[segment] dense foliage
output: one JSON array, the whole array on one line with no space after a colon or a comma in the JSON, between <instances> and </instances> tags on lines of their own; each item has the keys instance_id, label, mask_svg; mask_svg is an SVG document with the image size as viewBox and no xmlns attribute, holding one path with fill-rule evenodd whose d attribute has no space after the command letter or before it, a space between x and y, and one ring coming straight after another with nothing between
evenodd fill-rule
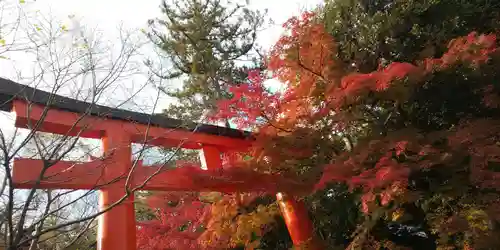
<instances>
[{"instance_id":1,"label":"dense foliage","mask_svg":"<svg viewBox=\"0 0 500 250\"><path fill-rule=\"evenodd\" d=\"M490 1L471 1L459 4L449 1L390 1L330 1L322 8L290 19L284 26L286 32L270 52L267 67L287 88L283 93L268 93L263 84L266 79L263 72L252 71L247 82L231 87L232 98L218 103L219 112L212 119L221 120L233 119L240 127L256 129L255 143L235 167L243 167L265 173L278 174L302 184L309 184L310 189L297 188L295 195L305 195L319 237L325 241L327 249L496 249L500 244L498 237L500 222L500 178L498 164L500 157L500 90L499 79L500 53L495 33L498 27L498 4ZM261 248L284 249L289 247L289 241L284 234L272 202L262 202L259 209L244 202L237 196L221 198L211 206L217 222L224 218L234 223L207 223L207 228L229 247L245 244L249 249L259 244ZM236 231L246 236L233 237ZM237 238L244 239L235 244Z\"/></svg>"},{"instance_id":2,"label":"dense foliage","mask_svg":"<svg viewBox=\"0 0 500 250\"><path fill-rule=\"evenodd\" d=\"M398 213L409 213L406 220L417 223L427 237L435 237L439 247L455 247L488 245L492 247L496 245L496 214L492 213L498 205L496 174L491 167L495 158L497 126L495 120L497 113L496 67L498 62L495 36L473 34L450 41L447 52L437 58L430 58L414 63L393 63L369 73L346 73L339 60L333 60L337 54L334 40L322 30L322 25L314 22L310 13L298 18L289 21L290 35L283 37L275 48L269 67L284 82L288 84L288 89L275 105L266 105L261 114L269 121L260 127L258 138L267 137L256 142L255 167L278 171L303 172L317 176L317 172L309 169L325 167L322 179L317 186L332 181L347 181L351 186L363 188L362 210L366 215L349 247L356 248L376 244L395 244L388 235L378 235L376 228L399 218ZM223 103L222 108L230 110L229 114L246 118L247 114L239 107L248 102L251 108L262 101L252 103L248 98L253 92L236 95L248 97L235 99L229 104ZM343 154L330 149L341 141L348 141ZM250 110L249 116L255 117L255 110ZM251 89L239 87L237 91ZM258 162L265 157L265 163ZM272 145L271 141L281 146Z\"/></svg>"},{"instance_id":3,"label":"dense foliage","mask_svg":"<svg viewBox=\"0 0 500 250\"><path fill-rule=\"evenodd\" d=\"M338 56L350 70L355 70L366 73L376 70L380 64L385 66L392 62L411 62L429 57L441 56L447 49L447 44L450 40L460 36L464 36L473 31L481 33L497 32L500 27L499 16L500 5L499 1L482 0L458 1L440 0L423 1L413 0L327 0L324 7L318 11L319 17L324 25L327 32L333 36L339 47Z\"/></svg>"},{"instance_id":4,"label":"dense foliage","mask_svg":"<svg viewBox=\"0 0 500 250\"><path fill-rule=\"evenodd\" d=\"M138 226L138 243L139 249L199 249L198 238L203 232L205 226L210 214L210 205L198 200L198 194L192 193L166 192L168 193L158 193L152 196L148 200L150 206L156 208L155 214L156 220L152 220L147 222L140 222Z\"/></svg>"}]
</instances>

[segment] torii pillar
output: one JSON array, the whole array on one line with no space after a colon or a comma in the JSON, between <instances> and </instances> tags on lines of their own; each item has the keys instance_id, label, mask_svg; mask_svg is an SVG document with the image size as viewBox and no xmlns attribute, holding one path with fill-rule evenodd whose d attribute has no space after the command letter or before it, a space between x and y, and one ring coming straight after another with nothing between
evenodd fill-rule
<instances>
[{"instance_id":1,"label":"torii pillar","mask_svg":"<svg viewBox=\"0 0 500 250\"><path fill-rule=\"evenodd\" d=\"M130 194L122 203L113 207L110 211L100 215L98 223L98 249L101 250L113 249L136 250L136 223L134 201L134 195ZM107 158L107 164L104 170L104 178L108 180L125 176L130 172L132 165L131 139L129 135L121 130L107 130L102 139L104 154ZM108 185L101 189L99 195L99 207L101 211L112 205L126 195L126 188L123 181L119 181Z\"/></svg>"},{"instance_id":2,"label":"torii pillar","mask_svg":"<svg viewBox=\"0 0 500 250\"><path fill-rule=\"evenodd\" d=\"M294 246L298 247L299 246L305 247L305 249L312 250L319 250L323 249L315 237L314 232L314 228L312 223L308 215L307 208L303 202L299 201L292 197L287 197L287 195L282 193L277 193L276 197L283 217L291 238Z\"/></svg>"}]
</instances>

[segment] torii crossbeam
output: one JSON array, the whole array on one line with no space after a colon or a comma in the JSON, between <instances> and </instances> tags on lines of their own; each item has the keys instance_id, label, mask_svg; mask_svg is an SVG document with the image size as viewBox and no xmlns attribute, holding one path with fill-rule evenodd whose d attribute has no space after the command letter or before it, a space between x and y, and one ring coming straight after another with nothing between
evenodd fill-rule
<instances>
[{"instance_id":1,"label":"torii crossbeam","mask_svg":"<svg viewBox=\"0 0 500 250\"><path fill-rule=\"evenodd\" d=\"M15 159L12 173L14 188L75 189L100 189L99 208L105 209L120 200L124 201L99 217L98 249L105 250L123 249L124 250L136 250L136 225L133 195L125 195L132 189L158 190L243 192L248 191L258 191L257 186L266 191L279 191L279 187L273 185L275 177L263 174L261 183L251 188L245 175L226 173L226 176L217 171L221 166L221 154L230 151L243 150L251 145L250 134L237 130L209 125L191 124L157 115L153 116L91 104L55 95L28 87L0 78L0 96L1 110L16 112L15 127L30 129L57 134L101 139L105 157L88 162L77 162L59 161L47 168L41 160L27 159ZM131 148L131 143L137 143L167 147L178 147L202 150L208 171L186 167L164 170L158 166L146 167L139 161L133 164ZM305 210L296 202L280 203L294 243L299 244L312 236L312 229ZM235 182L228 185L226 177L230 177ZM203 181L210 179L210 184L199 186ZM219 183L213 179L221 178Z\"/></svg>"}]
</instances>

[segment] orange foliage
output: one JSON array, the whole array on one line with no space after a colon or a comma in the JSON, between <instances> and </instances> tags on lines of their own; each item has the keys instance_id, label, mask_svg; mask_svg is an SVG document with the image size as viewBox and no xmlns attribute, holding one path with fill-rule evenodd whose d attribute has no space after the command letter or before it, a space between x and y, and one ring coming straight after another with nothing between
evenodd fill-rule
<instances>
[{"instance_id":1,"label":"orange foliage","mask_svg":"<svg viewBox=\"0 0 500 250\"><path fill-rule=\"evenodd\" d=\"M417 63L396 62L370 73L345 72L345 67L336 58L337 48L331 36L326 33L321 24L315 22L312 13L306 13L302 17L290 19L285 25L288 33L281 38L270 53L269 70L287 86L285 93L263 94L255 99L257 103L265 103L266 96L272 96L272 105L263 105L261 111L253 110L251 115L245 113L245 108L232 110L233 117L251 117L261 123L254 123L258 130L253 148L250 166L260 170L284 172L293 171L309 164L308 173L318 174L314 169L322 169L321 181L314 183L317 189L323 188L326 183L333 181L347 181L353 188L362 187L364 191L362 198L362 210L368 214L395 202L399 204L413 202L423 195L415 195L413 175L439 168L445 168L459 176L463 175L463 168L470 168L467 178L472 187L500 189L499 174L487 168L493 162L499 162L500 152L494 135L499 132L495 120L462 118L465 123L450 130L437 131L433 133L423 133L417 129L397 129L382 136L372 133L394 119L389 114L381 126L377 108L390 111L403 120L402 104L408 105L415 92L424 88L435 75L461 69L480 70L491 62L492 58L498 58L496 35L479 35L474 32L465 37L458 38L450 42L448 51L439 58L430 58ZM474 83L478 92L484 93L483 104L486 108L499 108L500 99L493 83ZM330 146L337 143L336 138L357 133L359 140L352 151L338 155ZM253 99L244 91L231 100L242 108ZM487 211L498 205L499 195L495 199L474 204ZM323 160L310 160L321 155L325 156ZM470 166L463 162L469 157L471 158ZM297 179L296 174L287 176ZM475 140L468 145L466 140ZM226 107L220 107L223 114ZM447 142L440 144L439 139ZM262 85L262 78L257 83Z\"/></svg>"},{"instance_id":2,"label":"orange foliage","mask_svg":"<svg viewBox=\"0 0 500 250\"><path fill-rule=\"evenodd\" d=\"M228 183L231 191L242 190L248 191L281 190L300 193L310 191L313 186L319 190L330 181L346 181L353 187L363 189L362 209L367 215L384 208L390 210L391 204L412 203L419 199L428 199L437 193L456 199L465 204L450 215L438 215L430 224L434 231L445 230L442 225L460 225L452 222L452 217L464 217L472 238L487 230L474 224L468 214L471 206L487 214L490 220L500 219L497 214L500 198L495 192L500 190L500 174L490 168L493 164L500 163L500 149L497 136L500 132L500 119L462 117L460 123L445 129L424 132L406 125L411 122L403 109L411 107L414 93L426 88L436 75L453 71L470 70L478 73L499 55L495 35L479 35L475 33L451 41L447 52L439 58L430 58L417 63L397 62L367 74L349 72L336 58L337 48L333 39L315 19L314 13L306 13L299 17L290 19L284 26L288 33L282 36L271 52L268 67L286 86L285 93L268 93L263 86L264 79L259 72L250 73L250 83L233 88L233 99L219 103L220 112L213 119L233 119L242 127L253 128L257 131L254 142L246 157L240 157L238 161L229 161L235 172L218 181L211 181L201 184L213 188L222 187ZM228 199L227 211L214 211L220 216L220 220L213 220L209 226L213 238L234 246L229 236L250 222L241 216L242 223L223 224L229 218L234 218L236 211ZM487 108L495 109L499 107L500 101L494 82L471 82L475 93L483 93L482 105ZM431 177L418 178L418 174L427 174L436 170L443 172L439 173L455 190L449 191L433 190L431 184L420 185ZM477 200L469 201L471 189L478 193ZM480 193L486 189L495 191L492 197ZM248 234L242 234L241 242L249 243ZM390 127L391 122L401 121L401 125ZM355 143L347 143L350 137L358 139ZM430 218L439 212L429 211ZM500 80L490 76L488 80ZM445 232L453 233L452 227Z\"/></svg>"}]
</instances>

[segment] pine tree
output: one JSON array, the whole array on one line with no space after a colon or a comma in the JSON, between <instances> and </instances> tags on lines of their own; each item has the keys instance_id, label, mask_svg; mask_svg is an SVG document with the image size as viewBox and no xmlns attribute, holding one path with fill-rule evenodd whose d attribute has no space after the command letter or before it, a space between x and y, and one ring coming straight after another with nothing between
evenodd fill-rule
<instances>
[{"instance_id":1,"label":"pine tree","mask_svg":"<svg viewBox=\"0 0 500 250\"><path fill-rule=\"evenodd\" d=\"M264 17L260 12L251 10L243 5L229 1L213 0L189 0L171 1L165 0L162 5L163 17L149 22L150 26L149 38L161 49L172 64L172 68L165 74L157 74L164 79L170 80L174 79L183 80L182 89L173 89L168 86L159 86L170 96L176 98L178 104L165 108L165 114L182 119L198 121L201 117L214 109L217 100L229 98L228 86L245 81L247 69L255 67L262 67L255 42L257 33L264 21Z\"/></svg>"}]
</instances>

